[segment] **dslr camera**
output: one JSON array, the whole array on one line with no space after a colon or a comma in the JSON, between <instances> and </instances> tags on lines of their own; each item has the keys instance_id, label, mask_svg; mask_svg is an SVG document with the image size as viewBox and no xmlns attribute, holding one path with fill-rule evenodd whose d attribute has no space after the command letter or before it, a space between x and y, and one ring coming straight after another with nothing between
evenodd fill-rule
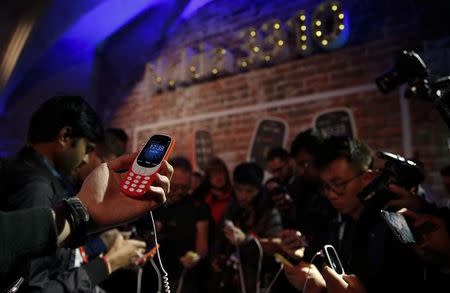
<instances>
[{"instance_id":1,"label":"dslr camera","mask_svg":"<svg viewBox=\"0 0 450 293\"><path fill-rule=\"evenodd\" d=\"M408 86L405 93L405 98L417 97L432 103L436 108L447 125L450 129L450 76L438 77L432 77L429 73L427 66L418 54L413 51L402 50L395 58L395 64L390 70L376 78L375 82L381 92L388 93L397 88L406 82Z\"/></svg>"},{"instance_id":2,"label":"dslr camera","mask_svg":"<svg viewBox=\"0 0 450 293\"><path fill-rule=\"evenodd\" d=\"M358 194L360 200L367 206L378 210L384 207L389 200L393 199L395 195L389 190L389 184L395 184L409 190L417 186L424 181L424 174L417 164L415 162L406 159L399 155L386 152L377 152L377 156L385 161L385 163L381 173Z\"/></svg>"}]
</instances>

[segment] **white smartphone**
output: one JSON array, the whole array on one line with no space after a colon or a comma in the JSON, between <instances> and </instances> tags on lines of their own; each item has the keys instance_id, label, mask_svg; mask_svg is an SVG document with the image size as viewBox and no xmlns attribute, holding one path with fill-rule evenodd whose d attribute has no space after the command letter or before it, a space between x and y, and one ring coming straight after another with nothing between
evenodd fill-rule
<instances>
[{"instance_id":1,"label":"white smartphone","mask_svg":"<svg viewBox=\"0 0 450 293\"><path fill-rule=\"evenodd\" d=\"M341 275L345 274L345 272L343 266L337 253L335 249L332 245L325 245L322 249L322 254L325 258L328 264L337 274Z\"/></svg>"},{"instance_id":2,"label":"white smartphone","mask_svg":"<svg viewBox=\"0 0 450 293\"><path fill-rule=\"evenodd\" d=\"M175 141L173 137L163 134L158 134L150 137L146 144L138 154L123 180L122 181L120 186L122 192L131 197L139 197L145 194L148 188L154 179L154 175L159 171L162 161L167 159L173 148Z\"/></svg>"}]
</instances>

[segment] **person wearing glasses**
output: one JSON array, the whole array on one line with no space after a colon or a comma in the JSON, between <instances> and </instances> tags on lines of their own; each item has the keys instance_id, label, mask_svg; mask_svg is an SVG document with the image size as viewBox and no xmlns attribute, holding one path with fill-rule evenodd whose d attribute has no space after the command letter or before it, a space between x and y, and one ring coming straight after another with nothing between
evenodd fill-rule
<instances>
[{"instance_id":1,"label":"person wearing glasses","mask_svg":"<svg viewBox=\"0 0 450 293\"><path fill-rule=\"evenodd\" d=\"M375 292L419 292L423 285L423 267L411 247L398 241L385 224L381 218L379 210L372 209L363 205L357 194L376 177L377 173L371 170L373 152L367 145L356 139L345 137L330 137L324 143L322 153L317 162L321 180L322 192L331 204L342 216L342 222L334 229L329 241L337 250L347 274L355 274L362 282L368 293ZM302 261L297 267L284 269L288 278L299 290L303 289L304 283L297 280L305 280L309 270L304 270L305 265ZM308 287L317 284L324 284L320 282L308 281Z\"/></svg>"}]
</instances>

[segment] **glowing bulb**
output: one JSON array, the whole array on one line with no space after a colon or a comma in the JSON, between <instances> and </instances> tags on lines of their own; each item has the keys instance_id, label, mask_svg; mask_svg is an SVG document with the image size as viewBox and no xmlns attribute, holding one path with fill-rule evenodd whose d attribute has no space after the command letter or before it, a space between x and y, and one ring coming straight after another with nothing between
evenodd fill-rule
<instances>
[{"instance_id":1,"label":"glowing bulb","mask_svg":"<svg viewBox=\"0 0 450 293\"><path fill-rule=\"evenodd\" d=\"M316 26L321 26L321 22L322 21L318 20L315 22Z\"/></svg>"},{"instance_id":2,"label":"glowing bulb","mask_svg":"<svg viewBox=\"0 0 450 293\"><path fill-rule=\"evenodd\" d=\"M306 45L302 45L301 48L302 50L306 50L307 48L307 46Z\"/></svg>"},{"instance_id":3,"label":"glowing bulb","mask_svg":"<svg viewBox=\"0 0 450 293\"><path fill-rule=\"evenodd\" d=\"M194 76L195 79L199 79L200 78L200 74L198 73L197 72Z\"/></svg>"},{"instance_id":4,"label":"glowing bulb","mask_svg":"<svg viewBox=\"0 0 450 293\"><path fill-rule=\"evenodd\" d=\"M217 68L213 68L212 71L212 72L214 75L218 73L218 69Z\"/></svg>"},{"instance_id":5,"label":"glowing bulb","mask_svg":"<svg viewBox=\"0 0 450 293\"><path fill-rule=\"evenodd\" d=\"M256 31L250 31L250 35L251 37L255 37L256 35Z\"/></svg>"},{"instance_id":6,"label":"glowing bulb","mask_svg":"<svg viewBox=\"0 0 450 293\"><path fill-rule=\"evenodd\" d=\"M338 18L342 20L343 18L344 20L344 14L342 13L341 12L338 16Z\"/></svg>"},{"instance_id":7,"label":"glowing bulb","mask_svg":"<svg viewBox=\"0 0 450 293\"><path fill-rule=\"evenodd\" d=\"M275 23L274 25L274 29L279 30L280 28L280 24L279 23Z\"/></svg>"},{"instance_id":8,"label":"glowing bulb","mask_svg":"<svg viewBox=\"0 0 450 293\"><path fill-rule=\"evenodd\" d=\"M190 70L191 72L195 72L196 71L196 67L194 66L190 66Z\"/></svg>"},{"instance_id":9,"label":"glowing bulb","mask_svg":"<svg viewBox=\"0 0 450 293\"><path fill-rule=\"evenodd\" d=\"M219 52L223 55L224 55L228 52L224 49L223 49Z\"/></svg>"},{"instance_id":10,"label":"glowing bulb","mask_svg":"<svg viewBox=\"0 0 450 293\"><path fill-rule=\"evenodd\" d=\"M322 45L326 46L327 44L328 46L328 42L325 38L323 41L322 39Z\"/></svg>"},{"instance_id":11,"label":"glowing bulb","mask_svg":"<svg viewBox=\"0 0 450 293\"><path fill-rule=\"evenodd\" d=\"M306 41L307 40L307 36L306 35L302 35L301 38L302 41Z\"/></svg>"},{"instance_id":12,"label":"glowing bulb","mask_svg":"<svg viewBox=\"0 0 450 293\"><path fill-rule=\"evenodd\" d=\"M162 80L160 76L158 76L157 78L156 76L156 81L157 83L161 83Z\"/></svg>"},{"instance_id":13,"label":"glowing bulb","mask_svg":"<svg viewBox=\"0 0 450 293\"><path fill-rule=\"evenodd\" d=\"M174 80L170 80L169 82L169 86L174 86L175 85L175 81Z\"/></svg>"},{"instance_id":14,"label":"glowing bulb","mask_svg":"<svg viewBox=\"0 0 450 293\"><path fill-rule=\"evenodd\" d=\"M264 58L266 62L270 61L271 57L268 55L267 54Z\"/></svg>"},{"instance_id":15,"label":"glowing bulb","mask_svg":"<svg viewBox=\"0 0 450 293\"><path fill-rule=\"evenodd\" d=\"M332 11L337 11L338 7L338 6L334 4L334 5L331 6Z\"/></svg>"},{"instance_id":16,"label":"glowing bulb","mask_svg":"<svg viewBox=\"0 0 450 293\"><path fill-rule=\"evenodd\" d=\"M300 15L300 19L301 21L305 21L306 20L306 16L304 15Z\"/></svg>"},{"instance_id":17,"label":"glowing bulb","mask_svg":"<svg viewBox=\"0 0 450 293\"><path fill-rule=\"evenodd\" d=\"M258 48L260 47L254 47L253 50L255 53L258 53L260 49Z\"/></svg>"},{"instance_id":18,"label":"glowing bulb","mask_svg":"<svg viewBox=\"0 0 450 293\"><path fill-rule=\"evenodd\" d=\"M317 32L316 30L316 36L319 37L323 34L322 33L319 29Z\"/></svg>"},{"instance_id":19,"label":"glowing bulb","mask_svg":"<svg viewBox=\"0 0 450 293\"><path fill-rule=\"evenodd\" d=\"M246 61L242 61L241 64L242 67L247 67L247 65L248 65Z\"/></svg>"},{"instance_id":20,"label":"glowing bulb","mask_svg":"<svg viewBox=\"0 0 450 293\"><path fill-rule=\"evenodd\" d=\"M307 26L303 25L299 28L303 31L306 31L306 27Z\"/></svg>"},{"instance_id":21,"label":"glowing bulb","mask_svg":"<svg viewBox=\"0 0 450 293\"><path fill-rule=\"evenodd\" d=\"M281 45L282 47L284 43L283 40L279 40L277 43L277 45L281 47Z\"/></svg>"},{"instance_id":22,"label":"glowing bulb","mask_svg":"<svg viewBox=\"0 0 450 293\"><path fill-rule=\"evenodd\" d=\"M342 30L344 30L345 27L342 23L340 26L339 24L339 29Z\"/></svg>"}]
</instances>

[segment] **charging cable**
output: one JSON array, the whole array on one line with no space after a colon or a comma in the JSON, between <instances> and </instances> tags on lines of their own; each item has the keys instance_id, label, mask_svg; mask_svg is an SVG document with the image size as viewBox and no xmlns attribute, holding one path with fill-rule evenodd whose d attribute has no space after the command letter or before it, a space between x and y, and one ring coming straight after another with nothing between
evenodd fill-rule
<instances>
[{"instance_id":1,"label":"charging cable","mask_svg":"<svg viewBox=\"0 0 450 293\"><path fill-rule=\"evenodd\" d=\"M280 267L273 279L267 288L265 292L265 293L269 293L272 287L277 279L279 275L282 271L284 267L285 266L281 263L280 262Z\"/></svg>"},{"instance_id":2,"label":"charging cable","mask_svg":"<svg viewBox=\"0 0 450 293\"><path fill-rule=\"evenodd\" d=\"M171 292L170 287L168 276L168 274L165 270L162 263L160 255L158 242L157 239L157 233L155 223L152 212L150 210L150 215L152 223L154 234L154 240L156 248L156 251L160 267L163 273L162 278L164 289L165 293L169 293Z\"/></svg>"},{"instance_id":3,"label":"charging cable","mask_svg":"<svg viewBox=\"0 0 450 293\"><path fill-rule=\"evenodd\" d=\"M154 269L157 275L158 281L158 289L157 293L161 293L162 287L162 279L160 271L155 262L153 258L152 259L151 257L150 262Z\"/></svg>"},{"instance_id":4,"label":"charging cable","mask_svg":"<svg viewBox=\"0 0 450 293\"><path fill-rule=\"evenodd\" d=\"M311 266L308 269L306 276L306 278L304 286L302 292L305 293L306 293L306 287L309 279L310 269L311 271ZM315 254L311 260L311 264L312 266L314 261L317 256L323 256L322 250L321 250Z\"/></svg>"},{"instance_id":5,"label":"charging cable","mask_svg":"<svg viewBox=\"0 0 450 293\"><path fill-rule=\"evenodd\" d=\"M184 280L186 273L186 268L183 268L182 272L180 276L178 284L176 293L181 293L184 281Z\"/></svg>"},{"instance_id":6,"label":"charging cable","mask_svg":"<svg viewBox=\"0 0 450 293\"><path fill-rule=\"evenodd\" d=\"M250 236L250 239L254 241L258 248L259 255L257 271L256 280L256 293L260 293L260 282L262 266L263 254L263 250L260 242L256 237Z\"/></svg>"}]
</instances>

